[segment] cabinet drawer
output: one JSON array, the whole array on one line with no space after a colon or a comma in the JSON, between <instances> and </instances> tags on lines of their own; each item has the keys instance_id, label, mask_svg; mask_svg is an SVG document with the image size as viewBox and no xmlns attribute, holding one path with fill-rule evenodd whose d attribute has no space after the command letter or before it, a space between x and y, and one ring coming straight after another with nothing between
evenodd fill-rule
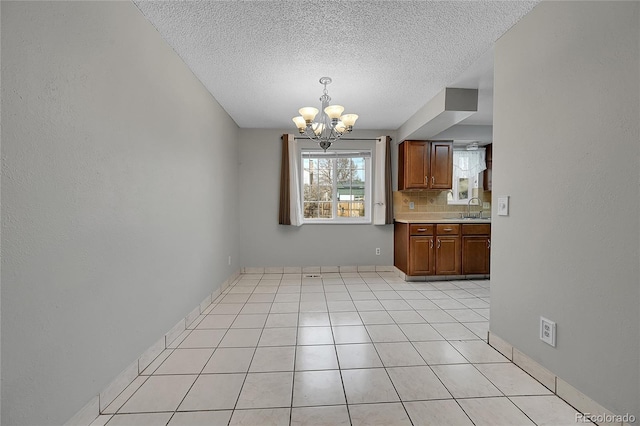
<instances>
[{"instance_id":1,"label":"cabinet drawer","mask_svg":"<svg viewBox=\"0 0 640 426\"><path fill-rule=\"evenodd\" d=\"M432 224L411 224L410 227L410 235L433 235L434 233L434 225Z\"/></svg>"},{"instance_id":2,"label":"cabinet drawer","mask_svg":"<svg viewBox=\"0 0 640 426\"><path fill-rule=\"evenodd\" d=\"M489 224L462 224L462 235L490 235L491 225Z\"/></svg>"},{"instance_id":3,"label":"cabinet drawer","mask_svg":"<svg viewBox=\"0 0 640 426\"><path fill-rule=\"evenodd\" d=\"M437 235L458 235L460 226L459 224L437 224L437 226L436 231Z\"/></svg>"}]
</instances>

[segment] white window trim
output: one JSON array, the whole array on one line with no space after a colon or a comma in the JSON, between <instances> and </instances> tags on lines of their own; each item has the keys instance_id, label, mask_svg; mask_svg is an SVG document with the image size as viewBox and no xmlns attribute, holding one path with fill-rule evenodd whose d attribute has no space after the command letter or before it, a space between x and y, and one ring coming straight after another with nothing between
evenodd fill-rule
<instances>
[{"instance_id":1,"label":"white window trim","mask_svg":"<svg viewBox=\"0 0 640 426\"><path fill-rule=\"evenodd\" d=\"M342 150L336 150L325 152L321 150L309 149L302 149L300 153L300 193L304 195L304 163L303 159L307 154L330 157L333 155L337 156L341 155L358 156L358 154L365 158L365 191L364 195L365 213L365 217L349 218L341 217L337 215L338 202L337 191L337 180L334 179L332 191L333 211L333 218L305 218L302 214L302 224L372 224L372 210L373 206L372 199L372 149ZM302 196L300 200L300 205L303 212L304 210L304 197Z\"/></svg>"},{"instance_id":2,"label":"white window trim","mask_svg":"<svg viewBox=\"0 0 640 426\"><path fill-rule=\"evenodd\" d=\"M480 184L484 171L479 172L473 179L469 178L470 179L468 191L468 197L463 199L458 199L458 184L459 180L455 173L456 169L455 164L453 168L454 172L452 183L452 189L447 195L447 205L468 205L470 200L473 198L475 198L473 194L475 189L476 189L475 193L479 192ZM479 201L476 199L470 204L475 206L479 205ZM459 151L454 149L454 157L456 151ZM484 147L479 149L484 150Z\"/></svg>"},{"instance_id":3,"label":"white window trim","mask_svg":"<svg viewBox=\"0 0 640 426\"><path fill-rule=\"evenodd\" d=\"M475 178L475 182L470 182L468 192L469 197L462 199L457 198L458 192L458 179L454 178L451 192L448 193L447 198L447 205L468 205L471 198L474 198L473 194L475 189L479 190L480 185L479 184L483 172L480 172ZM475 200L470 204L475 206L479 205L478 200Z\"/></svg>"}]
</instances>

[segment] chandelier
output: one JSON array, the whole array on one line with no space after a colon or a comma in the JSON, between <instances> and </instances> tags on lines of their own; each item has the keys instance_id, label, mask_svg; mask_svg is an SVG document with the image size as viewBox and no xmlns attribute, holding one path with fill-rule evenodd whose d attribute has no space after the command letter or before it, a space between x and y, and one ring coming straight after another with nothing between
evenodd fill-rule
<instances>
[{"instance_id":1,"label":"chandelier","mask_svg":"<svg viewBox=\"0 0 640 426\"><path fill-rule=\"evenodd\" d=\"M319 112L318 108L310 107L304 107L299 110L300 115L292 119L298 128L299 134L307 137L311 140L318 143L321 148L326 151L333 143L347 133L351 132L358 117L356 114L342 114L344 107L339 105L328 105L331 100L328 94L327 87L333 80L329 77L323 77L318 81L324 85L323 95L320 98L322 110L316 121L315 119Z\"/></svg>"}]
</instances>

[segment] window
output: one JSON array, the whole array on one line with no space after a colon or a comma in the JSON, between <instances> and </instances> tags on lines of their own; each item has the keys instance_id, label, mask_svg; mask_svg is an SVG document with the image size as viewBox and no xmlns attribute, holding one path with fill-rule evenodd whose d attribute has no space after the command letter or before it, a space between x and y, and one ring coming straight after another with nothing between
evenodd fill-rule
<instances>
[{"instance_id":1,"label":"window","mask_svg":"<svg viewBox=\"0 0 640 426\"><path fill-rule=\"evenodd\" d=\"M485 150L482 148L473 151L461 150L454 150L453 155L453 182L452 191L447 195L447 204L468 204L471 199L478 196L479 184L481 177L481 172L486 169L485 156ZM473 205L478 205L478 201L475 199Z\"/></svg>"},{"instance_id":2,"label":"window","mask_svg":"<svg viewBox=\"0 0 640 426\"><path fill-rule=\"evenodd\" d=\"M305 223L371 223L371 185L370 181L371 159L371 151L337 151L329 152L304 150L301 155L302 165L302 212Z\"/></svg>"}]
</instances>

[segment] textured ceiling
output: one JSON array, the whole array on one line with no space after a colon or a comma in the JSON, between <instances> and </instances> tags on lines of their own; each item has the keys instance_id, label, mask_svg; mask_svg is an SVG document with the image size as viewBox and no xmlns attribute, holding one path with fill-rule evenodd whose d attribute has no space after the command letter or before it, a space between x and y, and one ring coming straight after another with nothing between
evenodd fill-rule
<instances>
[{"instance_id":1,"label":"textured ceiling","mask_svg":"<svg viewBox=\"0 0 640 426\"><path fill-rule=\"evenodd\" d=\"M318 81L321 76L331 76L334 82L327 87L333 102L345 106L345 113L352 112L361 115L355 127L366 129L396 129L445 87L472 87L477 84L491 85L491 62L487 71L487 53L498 38L534 7L536 1L134 1L139 8L241 128L294 128L291 119L303 105L318 107L322 88ZM471 123L478 124L488 119L480 117ZM473 65L483 71L468 70Z\"/></svg>"}]
</instances>

